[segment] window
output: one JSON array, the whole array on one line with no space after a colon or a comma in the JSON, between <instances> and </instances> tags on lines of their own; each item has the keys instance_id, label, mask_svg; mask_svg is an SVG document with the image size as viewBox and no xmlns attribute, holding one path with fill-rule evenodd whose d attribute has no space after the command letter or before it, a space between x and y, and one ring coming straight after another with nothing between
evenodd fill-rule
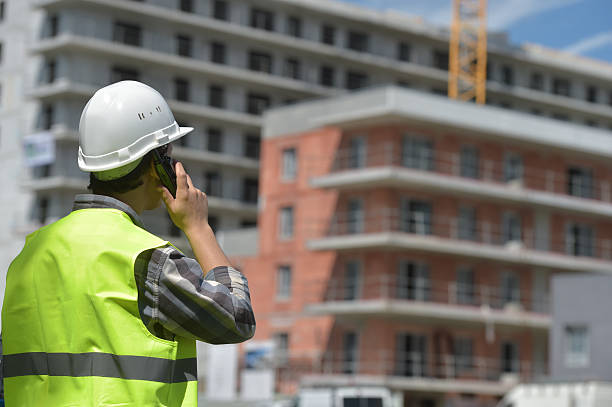
<instances>
[{"instance_id":1,"label":"window","mask_svg":"<svg viewBox=\"0 0 612 407\"><path fill-rule=\"evenodd\" d=\"M204 192L209 196L222 197L222 187L221 176L218 171L205 171L205 181Z\"/></svg>"},{"instance_id":2,"label":"window","mask_svg":"<svg viewBox=\"0 0 612 407\"><path fill-rule=\"evenodd\" d=\"M432 218L432 207L429 202L406 199L402 201L400 218L401 222L401 229L403 232L423 235L430 235L432 232L431 224Z\"/></svg>"},{"instance_id":3,"label":"window","mask_svg":"<svg viewBox=\"0 0 612 407\"><path fill-rule=\"evenodd\" d=\"M402 149L402 165L409 168L431 171L434 169L433 150L433 142L430 140L424 139L420 137L406 136L403 138Z\"/></svg>"},{"instance_id":4,"label":"window","mask_svg":"<svg viewBox=\"0 0 612 407\"><path fill-rule=\"evenodd\" d=\"M298 60L294 58L287 58L285 61L284 71L284 75L290 78L296 79L300 79L301 74L300 69L300 64Z\"/></svg>"},{"instance_id":5,"label":"window","mask_svg":"<svg viewBox=\"0 0 612 407\"><path fill-rule=\"evenodd\" d=\"M284 332L274 334L273 338L275 345L276 349L275 350L277 363L280 365L286 365L288 361L289 357L289 333Z\"/></svg>"},{"instance_id":6,"label":"window","mask_svg":"<svg viewBox=\"0 0 612 407\"><path fill-rule=\"evenodd\" d=\"M226 21L229 20L228 9L226 1L220 0L215 0L213 4L213 17L214 19Z\"/></svg>"},{"instance_id":7,"label":"window","mask_svg":"<svg viewBox=\"0 0 612 407\"><path fill-rule=\"evenodd\" d=\"M44 82L48 84L55 82L56 78L56 71L57 65L56 60L52 59L51 60L47 60L45 63L44 72L43 77L44 75ZM1 49L1 43L0 45L0 51ZM1 55L1 50L0 53Z\"/></svg>"},{"instance_id":8,"label":"window","mask_svg":"<svg viewBox=\"0 0 612 407\"><path fill-rule=\"evenodd\" d=\"M51 167L53 167L49 164L45 164L47 165L42 165L31 168L33 169L33 177L37 179L50 177L51 175Z\"/></svg>"},{"instance_id":9,"label":"window","mask_svg":"<svg viewBox=\"0 0 612 407\"><path fill-rule=\"evenodd\" d=\"M209 85L209 105L213 107L220 108L225 108L225 96L224 87L217 85Z\"/></svg>"},{"instance_id":10,"label":"window","mask_svg":"<svg viewBox=\"0 0 612 407\"><path fill-rule=\"evenodd\" d=\"M475 296L474 277L474 273L472 268L466 267L461 267L457 270L456 293L456 299L458 304L465 304L470 305L475 304Z\"/></svg>"},{"instance_id":11,"label":"window","mask_svg":"<svg viewBox=\"0 0 612 407\"><path fill-rule=\"evenodd\" d=\"M208 139L207 140L207 150L213 152L222 152L222 133L220 129L213 127L209 127L207 130Z\"/></svg>"},{"instance_id":12,"label":"window","mask_svg":"<svg viewBox=\"0 0 612 407\"><path fill-rule=\"evenodd\" d=\"M321 29L321 40L324 44L333 45L335 44L335 31L336 33L335 27L334 27L330 25L324 24Z\"/></svg>"},{"instance_id":13,"label":"window","mask_svg":"<svg viewBox=\"0 0 612 407\"><path fill-rule=\"evenodd\" d=\"M458 227L458 238L464 240L469 240L473 241L477 240L477 231L476 212L475 208L463 206L459 208Z\"/></svg>"},{"instance_id":14,"label":"window","mask_svg":"<svg viewBox=\"0 0 612 407\"><path fill-rule=\"evenodd\" d=\"M4 21L5 15L6 2L4 1L0 1L0 21Z\"/></svg>"},{"instance_id":15,"label":"window","mask_svg":"<svg viewBox=\"0 0 612 407\"><path fill-rule=\"evenodd\" d=\"M555 78L553 80L553 94L569 97L571 92L571 88L569 80L565 79Z\"/></svg>"},{"instance_id":16,"label":"window","mask_svg":"<svg viewBox=\"0 0 612 407\"><path fill-rule=\"evenodd\" d=\"M468 178L472 178L476 179L479 178L479 152L477 148L473 146L462 146L460 153L460 176Z\"/></svg>"},{"instance_id":17,"label":"window","mask_svg":"<svg viewBox=\"0 0 612 407\"><path fill-rule=\"evenodd\" d=\"M502 68L502 81L505 85L509 85L510 86L514 85L514 73L512 67L505 64Z\"/></svg>"},{"instance_id":18,"label":"window","mask_svg":"<svg viewBox=\"0 0 612 407\"><path fill-rule=\"evenodd\" d=\"M136 70L131 68L121 67L116 66L112 68L111 75L111 83L127 80L133 80L138 81L140 76L139 72Z\"/></svg>"},{"instance_id":19,"label":"window","mask_svg":"<svg viewBox=\"0 0 612 407\"><path fill-rule=\"evenodd\" d=\"M266 53L250 51L249 54L249 60L248 65L250 70L269 73L272 73L272 56Z\"/></svg>"},{"instance_id":20,"label":"window","mask_svg":"<svg viewBox=\"0 0 612 407\"><path fill-rule=\"evenodd\" d=\"M569 325L565 327L565 365L570 368L585 367L589 366L590 360L590 350L589 331L586 326L575 326Z\"/></svg>"},{"instance_id":21,"label":"window","mask_svg":"<svg viewBox=\"0 0 612 407\"><path fill-rule=\"evenodd\" d=\"M288 300L291 296L292 272L291 266L284 265L278 267L277 271L276 292L276 300Z\"/></svg>"},{"instance_id":22,"label":"window","mask_svg":"<svg viewBox=\"0 0 612 407\"><path fill-rule=\"evenodd\" d=\"M35 210L36 212L36 218L39 224L45 224L47 220L48 216L49 202L49 198L45 197L38 197L36 200L37 202Z\"/></svg>"},{"instance_id":23,"label":"window","mask_svg":"<svg viewBox=\"0 0 612 407\"><path fill-rule=\"evenodd\" d=\"M348 151L348 168L362 168L366 166L366 158L367 150L366 141L365 137L359 136L361 137L352 137L349 142Z\"/></svg>"},{"instance_id":24,"label":"window","mask_svg":"<svg viewBox=\"0 0 612 407\"><path fill-rule=\"evenodd\" d=\"M251 204L257 204L258 200L258 179L245 178L243 180L242 197L242 201Z\"/></svg>"},{"instance_id":25,"label":"window","mask_svg":"<svg viewBox=\"0 0 612 407\"><path fill-rule=\"evenodd\" d=\"M342 374L353 374L357 372L358 346L357 348L358 337L355 332L347 332L343 334L342 347Z\"/></svg>"},{"instance_id":26,"label":"window","mask_svg":"<svg viewBox=\"0 0 612 407\"><path fill-rule=\"evenodd\" d=\"M45 105L42 109L41 126L43 130L50 130L54 123L54 109L53 105Z\"/></svg>"},{"instance_id":27,"label":"window","mask_svg":"<svg viewBox=\"0 0 612 407\"><path fill-rule=\"evenodd\" d=\"M397 285L397 295L398 299L422 301L430 301L431 288L429 268L427 264L421 262L403 261L400 264Z\"/></svg>"},{"instance_id":28,"label":"window","mask_svg":"<svg viewBox=\"0 0 612 407\"><path fill-rule=\"evenodd\" d=\"M345 87L349 90L353 90L363 88L368 86L368 78L366 74L358 72L352 71L348 71L346 75L346 82Z\"/></svg>"},{"instance_id":29,"label":"window","mask_svg":"<svg viewBox=\"0 0 612 407\"><path fill-rule=\"evenodd\" d=\"M176 36L177 46L177 52L179 56L190 57L192 57L192 39L190 36L182 35L178 35Z\"/></svg>"},{"instance_id":30,"label":"window","mask_svg":"<svg viewBox=\"0 0 612 407\"><path fill-rule=\"evenodd\" d=\"M266 10L260 9L251 9L250 23L251 27L265 30L270 31L274 31L274 16L272 12Z\"/></svg>"},{"instance_id":31,"label":"window","mask_svg":"<svg viewBox=\"0 0 612 407\"><path fill-rule=\"evenodd\" d=\"M519 371L520 364L518 352L518 346L514 343L506 342L501 345L502 372L507 373L518 373Z\"/></svg>"},{"instance_id":32,"label":"window","mask_svg":"<svg viewBox=\"0 0 612 407\"><path fill-rule=\"evenodd\" d=\"M59 33L59 16L57 14L49 16L48 22L49 32L49 37L56 37Z\"/></svg>"},{"instance_id":33,"label":"window","mask_svg":"<svg viewBox=\"0 0 612 407\"><path fill-rule=\"evenodd\" d=\"M591 119L587 119L585 122L585 125L590 127L594 127L594 128L598 127L598 125L596 121Z\"/></svg>"},{"instance_id":34,"label":"window","mask_svg":"<svg viewBox=\"0 0 612 407\"><path fill-rule=\"evenodd\" d=\"M348 36L347 44L348 48L356 51L363 52L368 52L369 38L367 34L363 32L349 31Z\"/></svg>"},{"instance_id":35,"label":"window","mask_svg":"<svg viewBox=\"0 0 612 407\"><path fill-rule=\"evenodd\" d=\"M552 116L553 119L563 121L570 121L570 119L568 115L567 114L559 113L553 113Z\"/></svg>"},{"instance_id":36,"label":"window","mask_svg":"<svg viewBox=\"0 0 612 407\"><path fill-rule=\"evenodd\" d=\"M280 222L279 234L281 239L289 239L293 237L293 207L289 206L290 207L285 207L281 208L280 213Z\"/></svg>"},{"instance_id":37,"label":"window","mask_svg":"<svg viewBox=\"0 0 612 407\"><path fill-rule=\"evenodd\" d=\"M126 23L120 22L115 22L114 26L113 35L113 41L122 43L128 45L137 46L141 46L142 39L141 28L140 26L133 24Z\"/></svg>"},{"instance_id":38,"label":"window","mask_svg":"<svg viewBox=\"0 0 612 407\"><path fill-rule=\"evenodd\" d=\"M270 98L264 95L252 93L247 93L247 112L250 114L261 115L270 105Z\"/></svg>"},{"instance_id":39,"label":"window","mask_svg":"<svg viewBox=\"0 0 612 407\"><path fill-rule=\"evenodd\" d=\"M608 105L612 106L612 92L611 90L608 94Z\"/></svg>"},{"instance_id":40,"label":"window","mask_svg":"<svg viewBox=\"0 0 612 407\"><path fill-rule=\"evenodd\" d=\"M302 36L302 22L300 18L295 16L291 16L288 18L287 25L287 34L294 37L298 37L298 38Z\"/></svg>"},{"instance_id":41,"label":"window","mask_svg":"<svg viewBox=\"0 0 612 407\"><path fill-rule=\"evenodd\" d=\"M342 299L348 301L354 300L359 298L360 285L361 277L361 261L357 260L350 260L345 263L344 277L343 292Z\"/></svg>"},{"instance_id":42,"label":"window","mask_svg":"<svg viewBox=\"0 0 612 407\"><path fill-rule=\"evenodd\" d=\"M188 102L190 100L190 96L189 81L183 78L174 78L174 97L176 100Z\"/></svg>"},{"instance_id":43,"label":"window","mask_svg":"<svg viewBox=\"0 0 612 407\"><path fill-rule=\"evenodd\" d=\"M518 275L512 272L503 272L501 275L501 305L504 306L507 304L520 304L520 285Z\"/></svg>"},{"instance_id":44,"label":"window","mask_svg":"<svg viewBox=\"0 0 612 407\"><path fill-rule=\"evenodd\" d=\"M597 102L598 95L598 91L597 87L593 86L588 86L586 90L586 99L588 102L595 103Z\"/></svg>"},{"instance_id":45,"label":"window","mask_svg":"<svg viewBox=\"0 0 612 407\"><path fill-rule=\"evenodd\" d=\"M347 234L354 234L363 233L363 223L364 219L363 204L363 200L356 198L352 198L354 199L349 199L347 206Z\"/></svg>"},{"instance_id":46,"label":"window","mask_svg":"<svg viewBox=\"0 0 612 407\"><path fill-rule=\"evenodd\" d=\"M505 244L509 242L519 242L522 240L521 235L521 219L519 215L513 212L505 212L502 217L502 243Z\"/></svg>"},{"instance_id":47,"label":"window","mask_svg":"<svg viewBox=\"0 0 612 407\"><path fill-rule=\"evenodd\" d=\"M433 54L433 66L438 69L444 70L448 70L449 66L449 55L448 51L442 51L436 50Z\"/></svg>"},{"instance_id":48,"label":"window","mask_svg":"<svg viewBox=\"0 0 612 407\"><path fill-rule=\"evenodd\" d=\"M211 43L210 54L210 58L212 62L220 64L225 64L226 62L226 48L225 44L217 42L213 42Z\"/></svg>"},{"instance_id":49,"label":"window","mask_svg":"<svg viewBox=\"0 0 612 407\"><path fill-rule=\"evenodd\" d=\"M334 86L335 82L335 71L333 67L324 65L320 69L320 83L321 85L330 87Z\"/></svg>"},{"instance_id":50,"label":"window","mask_svg":"<svg viewBox=\"0 0 612 407\"><path fill-rule=\"evenodd\" d=\"M296 179L297 169L297 153L295 148L287 148L282 151L282 180L286 181L290 181Z\"/></svg>"},{"instance_id":51,"label":"window","mask_svg":"<svg viewBox=\"0 0 612 407\"><path fill-rule=\"evenodd\" d=\"M522 180L523 174L523 165L521 156L517 154L513 153L506 153L504 156L504 181L507 182L518 181Z\"/></svg>"},{"instance_id":52,"label":"window","mask_svg":"<svg viewBox=\"0 0 612 407\"><path fill-rule=\"evenodd\" d=\"M472 370L474 366L473 359L473 342L471 338L454 338L453 343L453 350L455 369L456 373L460 374L464 372Z\"/></svg>"},{"instance_id":53,"label":"window","mask_svg":"<svg viewBox=\"0 0 612 407\"><path fill-rule=\"evenodd\" d=\"M567 171L567 193L570 195L585 198L593 198L593 175L592 170L584 168L574 167L570 167Z\"/></svg>"},{"instance_id":54,"label":"window","mask_svg":"<svg viewBox=\"0 0 612 407\"><path fill-rule=\"evenodd\" d=\"M536 90L542 91L544 88L544 82L543 75L540 73L532 73L530 79L530 88Z\"/></svg>"},{"instance_id":55,"label":"window","mask_svg":"<svg viewBox=\"0 0 612 407\"><path fill-rule=\"evenodd\" d=\"M260 137L255 134L247 134L245 138L245 143L244 156L250 158L255 159L259 159L260 147Z\"/></svg>"},{"instance_id":56,"label":"window","mask_svg":"<svg viewBox=\"0 0 612 407\"><path fill-rule=\"evenodd\" d=\"M194 12L193 1L194 0L180 0L179 9L184 12L188 12L190 13Z\"/></svg>"},{"instance_id":57,"label":"window","mask_svg":"<svg viewBox=\"0 0 612 407\"><path fill-rule=\"evenodd\" d=\"M399 61L408 62L410 61L411 51L411 45L405 42L399 42L397 48L397 58Z\"/></svg>"},{"instance_id":58,"label":"window","mask_svg":"<svg viewBox=\"0 0 612 407\"><path fill-rule=\"evenodd\" d=\"M178 139L176 143L181 147L188 147L190 139L191 139L192 133L185 135L179 139ZM181 127L191 127L188 123L181 121L177 120L177 124Z\"/></svg>"},{"instance_id":59,"label":"window","mask_svg":"<svg viewBox=\"0 0 612 407\"><path fill-rule=\"evenodd\" d=\"M585 224L569 223L566 227L566 253L575 256L594 256L594 233L593 228Z\"/></svg>"},{"instance_id":60,"label":"window","mask_svg":"<svg viewBox=\"0 0 612 407\"><path fill-rule=\"evenodd\" d=\"M242 219L240 228L255 228L257 224L257 222L252 220L243 220Z\"/></svg>"},{"instance_id":61,"label":"window","mask_svg":"<svg viewBox=\"0 0 612 407\"><path fill-rule=\"evenodd\" d=\"M3 61L3 53L4 55L3 51L4 49L3 44L4 43L0 42L0 63L4 62Z\"/></svg>"},{"instance_id":62,"label":"window","mask_svg":"<svg viewBox=\"0 0 612 407\"><path fill-rule=\"evenodd\" d=\"M427 376L427 339L424 335L408 334L398 334L396 342L397 346L395 359L397 364L396 370L398 376L417 377Z\"/></svg>"}]
</instances>

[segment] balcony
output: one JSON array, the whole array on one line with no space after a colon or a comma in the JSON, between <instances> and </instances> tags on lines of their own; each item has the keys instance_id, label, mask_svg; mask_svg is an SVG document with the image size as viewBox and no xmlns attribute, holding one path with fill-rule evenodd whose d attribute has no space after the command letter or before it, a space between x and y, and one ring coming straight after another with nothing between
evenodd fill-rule
<instances>
[{"instance_id":1,"label":"balcony","mask_svg":"<svg viewBox=\"0 0 612 407\"><path fill-rule=\"evenodd\" d=\"M205 106L193 103L167 99L169 105L175 115L180 115L188 119L203 120L210 124L231 124L241 126L248 129L259 129L262 124L261 118L257 116L245 113ZM87 99L91 97L98 88L92 85L76 83L67 79L60 79L50 84L43 84L28 92L28 96L45 102L52 102L60 99L72 97Z\"/></svg>"},{"instance_id":2,"label":"balcony","mask_svg":"<svg viewBox=\"0 0 612 407\"><path fill-rule=\"evenodd\" d=\"M507 234L503 233L501 225L484 222L476 222L466 227L466 222L456 218L439 218L427 219L427 215L420 213L405 213L393 208L387 208L357 216L344 213L337 213L329 225L321 225L311 221L313 227L310 233L315 237L307 242L309 250L353 251L358 250L410 250L472 258L570 271L593 271L610 273L612 254L612 241L605 239L594 241L576 240L569 236L548 236L536 238L534 230L525 230L511 241Z\"/></svg>"},{"instance_id":3,"label":"balcony","mask_svg":"<svg viewBox=\"0 0 612 407\"><path fill-rule=\"evenodd\" d=\"M362 353L364 357L351 358L344 352L327 352L312 361L311 367L306 360L294 360L290 358L287 363L288 367L301 371L301 385L306 387L319 386L333 387L354 386L383 386L393 390L435 393L470 393L494 395L503 395L520 382L528 380L534 376L530 362L519 360L504 360L474 356L457 356L445 354L433 355L416 352L403 352L399 355L387 350L378 350L371 349Z\"/></svg>"},{"instance_id":4,"label":"balcony","mask_svg":"<svg viewBox=\"0 0 612 407\"><path fill-rule=\"evenodd\" d=\"M503 162L487 159L481 161L479 167L467 169L478 174L476 179L463 176L459 153L431 152L420 157L403 155L399 147L391 143L385 143L368 148L368 153L356 154L347 149L339 150L334 157L330 173L310 179L311 185L316 188L339 189L395 187L408 187L469 197L476 197L501 202L517 203L522 205L537 206L577 213L590 216L601 216L612 218L612 190L608 181L602 181L591 186L568 181L565 173L528 167L523 167L521 176L508 180L503 168ZM576 194L587 198L569 195L568 190Z\"/></svg>"},{"instance_id":5,"label":"balcony","mask_svg":"<svg viewBox=\"0 0 612 407\"><path fill-rule=\"evenodd\" d=\"M40 40L32 49L33 53L47 55L55 55L68 52L80 52L93 54L106 60L121 63L148 64L154 66L163 66L172 72L186 74L193 73L205 76L211 80L224 81L229 81L249 86L263 86L281 91L289 92L304 97L316 97L335 96L338 92L318 85L286 78L281 76L262 73L227 65L213 63L206 61L167 53L98 38L69 33L64 33L59 36Z\"/></svg>"},{"instance_id":6,"label":"balcony","mask_svg":"<svg viewBox=\"0 0 612 407\"><path fill-rule=\"evenodd\" d=\"M215 164L221 167L234 168L242 170L249 174L257 175L259 171L259 161L251 158L240 156L202 150L177 146L173 146L172 153L172 157L180 161L188 161L198 163L210 163Z\"/></svg>"},{"instance_id":7,"label":"balcony","mask_svg":"<svg viewBox=\"0 0 612 407\"><path fill-rule=\"evenodd\" d=\"M529 293L516 289L495 287L477 284L463 284L453 281L433 281L429 279L419 278L403 281L398 276L382 275L366 275L363 281L333 279L326 283L322 283L309 287L308 294L310 303L305 306L305 313L312 315L332 315L338 318L388 318L410 320L417 320L422 324L458 324L462 326L492 323L510 328L530 328L548 331L552 322L548 316L549 302L547 294L543 293L533 298Z\"/></svg>"},{"instance_id":8,"label":"balcony","mask_svg":"<svg viewBox=\"0 0 612 407\"><path fill-rule=\"evenodd\" d=\"M53 176L27 180L22 182L22 187L30 190L34 192L55 192L64 191L74 193L86 193L89 180L83 177L65 176Z\"/></svg>"}]
</instances>

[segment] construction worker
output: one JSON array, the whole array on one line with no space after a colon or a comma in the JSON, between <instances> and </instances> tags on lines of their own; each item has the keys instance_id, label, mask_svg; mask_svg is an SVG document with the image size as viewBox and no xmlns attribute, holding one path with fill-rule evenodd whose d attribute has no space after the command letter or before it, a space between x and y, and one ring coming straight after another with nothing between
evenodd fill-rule
<instances>
[{"instance_id":1,"label":"construction worker","mask_svg":"<svg viewBox=\"0 0 612 407\"><path fill-rule=\"evenodd\" d=\"M94 194L77 195L71 214L28 235L24 248L9 266L2 314L3 364L6 403L11 407L34 406L197 406L196 340L217 344L242 342L254 336L255 324L247 282L244 276L232 267L217 242L207 219L208 207L206 195L196 188L180 163L171 166L169 144L190 132L192 128L179 127L163 97L151 87L135 81L122 81L98 90L85 106L80 119L78 164L81 169L90 173L90 188ZM166 241L146 231L139 216L143 211L158 208L162 198L172 221L186 234L196 259L189 258Z\"/></svg>"}]
</instances>

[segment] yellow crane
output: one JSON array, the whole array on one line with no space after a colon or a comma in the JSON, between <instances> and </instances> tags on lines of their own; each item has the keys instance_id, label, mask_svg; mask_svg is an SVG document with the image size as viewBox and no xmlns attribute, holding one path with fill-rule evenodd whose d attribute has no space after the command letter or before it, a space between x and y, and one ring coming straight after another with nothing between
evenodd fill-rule
<instances>
[{"instance_id":1,"label":"yellow crane","mask_svg":"<svg viewBox=\"0 0 612 407\"><path fill-rule=\"evenodd\" d=\"M486 17L487 0L453 0L453 16L452 20L449 56L449 70L448 93L449 98L465 101L474 101L479 104L484 104L486 99L486 78L487 40Z\"/></svg>"}]
</instances>

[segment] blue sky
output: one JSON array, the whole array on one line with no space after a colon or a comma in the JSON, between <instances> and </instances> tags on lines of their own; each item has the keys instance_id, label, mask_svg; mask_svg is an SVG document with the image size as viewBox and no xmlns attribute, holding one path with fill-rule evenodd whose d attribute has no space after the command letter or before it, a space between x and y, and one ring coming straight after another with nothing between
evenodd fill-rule
<instances>
[{"instance_id":1,"label":"blue sky","mask_svg":"<svg viewBox=\"0 0 612 407\"><path fill-rule=\"evenodd\" d=\"M508 32L511 42L517 44L526 42L539 44L549 47L612 63L612 0L488 0L488 24L489 30ZM451 10L452 0L341 0L364 7L381 10L397 10L408 14L420 16L432 23L443 25L449 25L451 18Z\"/></svg>"}]
</instances>

